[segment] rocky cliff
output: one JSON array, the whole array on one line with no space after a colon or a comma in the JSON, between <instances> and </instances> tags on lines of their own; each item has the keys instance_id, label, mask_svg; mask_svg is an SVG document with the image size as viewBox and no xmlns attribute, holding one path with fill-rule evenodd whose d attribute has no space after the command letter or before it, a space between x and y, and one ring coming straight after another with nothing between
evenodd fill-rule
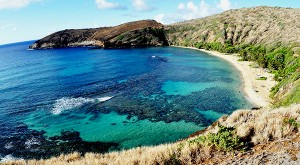
<instances>
[{"instance_id":1,"label":"rocky cliff","mask_svg":"<svg viewBox=\"0 0 300 165\"><path fill-rule=\"evenodd\" d=\"M58 48L71 47L90 46L94 46L102 48L124 48L133 47L156 46L167 46L168 44L167 40L164 33L164 26L161 24L153 20L144 20L140 21L131 22L112 27L107 27L91 29L72 29L60 31L52 34L41 39L37 41L32 45L28 48L35 49Z\"/></svg>"}]
</instances>

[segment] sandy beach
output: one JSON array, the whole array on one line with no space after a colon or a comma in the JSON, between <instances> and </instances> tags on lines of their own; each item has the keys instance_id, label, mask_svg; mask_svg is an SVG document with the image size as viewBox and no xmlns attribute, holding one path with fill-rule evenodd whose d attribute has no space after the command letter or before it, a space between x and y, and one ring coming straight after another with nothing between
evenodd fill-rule
<instances>
[{"instance_id":1,"label":"sandy beach","mask_svg":"<svg viewBox=\"0 0 300 165\"><path fill-rule=\"evenodd\" d=\"M271 103L271 99L269 97L271 88L276 85L276 81L273 79L274 75L269 73L265 70L262 68L256 68L249 66L254 63L253 62L245 61L238 61L239 57L235 54L229 55L225 54L215 51L210 51L202 49L199 49L191 47L181 47L179 48L184 48L193 49L208 53L209 54L224 59L229 62L237 68L240 72L243 79L244 92L245 92L247 98L250 102L258 107L262 107L266 108L270 107ZM260 77L267 77L267 80L256 80Z\"/></svg>"}]
</instances>

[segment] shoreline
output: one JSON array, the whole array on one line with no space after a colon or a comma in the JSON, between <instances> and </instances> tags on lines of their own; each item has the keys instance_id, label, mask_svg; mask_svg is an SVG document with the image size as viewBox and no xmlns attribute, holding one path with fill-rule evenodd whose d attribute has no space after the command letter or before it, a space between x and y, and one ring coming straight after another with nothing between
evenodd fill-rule
<instances>
[{"instance_id":1,"label":"shoreline","mask_svg":"<svg viewBox=\"0 0 300 165\"><path fill-rule=\"evenodd\" d=\"M270 91L272 87L276 85L276 81L274 80L273 79L274 75L268 72L262 68L252 68L250 65L254 62L246 61L238 61L239 57L235 54L226 55L226 54L215 51L211 51L203 49L198 49L193 47L173 46L171 47L175 47L182 48L197 50L223 59L227 61L235 67L240 72L243 83L243 90L245 94L246 98L246 99L259 108L269 108L271 104L272 106L270 95ZM256 79L260 77L267 77L267 80L258 80Z\"/></svg>"}]
</instances>

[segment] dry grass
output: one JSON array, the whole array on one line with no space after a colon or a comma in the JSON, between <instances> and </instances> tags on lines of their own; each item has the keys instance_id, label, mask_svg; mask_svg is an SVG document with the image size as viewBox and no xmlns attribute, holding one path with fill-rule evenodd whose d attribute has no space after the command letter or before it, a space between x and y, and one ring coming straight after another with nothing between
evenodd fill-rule
<instances>
[{"instance_id":1,"label":"dry grass","mask_svg":"<svg viewBox=\"0 0 300 165\"><path fill-rule=\"evenodd\" d=\"M163 26L163 25L153 20L142 20L140 21L130 22L116 26L112 27L104 28L97 30L91 37L92 39L101 40L108 40L113 38L123 33L135 30L144 29L149 27L156 28L162 28Z\"/></svg>"},{"instance_id":2,"label":"dry grass","mask_svg":"<svg viewBox=\"0 0 300 165\"><path fill-rule=\"evenodd\" d=\"M226 160L232 160L235 155L239 155L242 153L237 151L227 152L217 150L213 147L206 144L195 144L191 143L187 140L175 143L149 147L140 147L128 150L117 152L113 152L105 154L99 154L89 153L82 156L78 153L75 153L67 155L62 155L58 157L45 160L28 160L30 161L21 160L3 163L8 165L17 164L22 164L34 165L41 164L45 165L52 164L63 164L80 165L84 164L115 165L136 165L141 164L145 165L156 164L209 164L220 163ZM300 122L300 103L287 108L281 108L273 110L243 110L235 111L232 115L219 119L218 122L224 126L235 127L239 136L245 138L250 139L255 144L264 145L271 141L279 140L285 138L290 138L296 135L299 130L297 123ZM206 129L204 134L218 132L218 126L214 125Z\"/></svg>"},{"instance_id":3,"label":"dry grass","mask_svg":"<svg viewBox=\"0 0 300 165\"><path fill-rule=\"evenodd\" d=\"M255 144L264 143L271 140L275 140L287 137L294 134L299 131L299 128L291 123L288 122L290 119L300 123L300 104L285 108L281 108L273 110L260 110L256 111L250 110L243 110L235 111L233 114L226 118L220 119L220 123L225 126L230 127L235 127L237 130L237 135L241 137L247 137L251 136L251 141Z\"/></svg>"}]
</instances>

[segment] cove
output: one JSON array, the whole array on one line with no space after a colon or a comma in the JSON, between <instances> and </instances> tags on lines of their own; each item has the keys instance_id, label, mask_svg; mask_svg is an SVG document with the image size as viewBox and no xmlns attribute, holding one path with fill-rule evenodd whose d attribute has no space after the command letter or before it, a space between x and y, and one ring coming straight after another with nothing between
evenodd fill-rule
<instances>
[{"instance_id":1,"label":"cove","mask_svg":"<svg viewBox=\"0 0 300 165\"><path fill-rule=\"evenodd\" d=\"M222 115L229 114L238 109L251 107L251 105L245 98L241 88L242 84L238 71L226 61L199 51L172 47L143 48L133 49L104 49L74 48L31 51L27 50L27 46L32 42L16 43L0 47L1 60L0 65L0 130L2 134L2 140L6 142L0 151L4 155L11 152L4 147L14 141L13 137L27 135L16 144L23 144L27 141L32 139L32 135L26 131L41 131L44 138L50 141L65 131L73 131L85 142L103 142L103 145L113 144L114 150L119 145L117 149L126 149L141 146L162 144L176 141L204 128L209 125ZM38 138L36 144L44 145ZM33 145L23 150L30 150Z\"/></svg>"}]
</instances>

